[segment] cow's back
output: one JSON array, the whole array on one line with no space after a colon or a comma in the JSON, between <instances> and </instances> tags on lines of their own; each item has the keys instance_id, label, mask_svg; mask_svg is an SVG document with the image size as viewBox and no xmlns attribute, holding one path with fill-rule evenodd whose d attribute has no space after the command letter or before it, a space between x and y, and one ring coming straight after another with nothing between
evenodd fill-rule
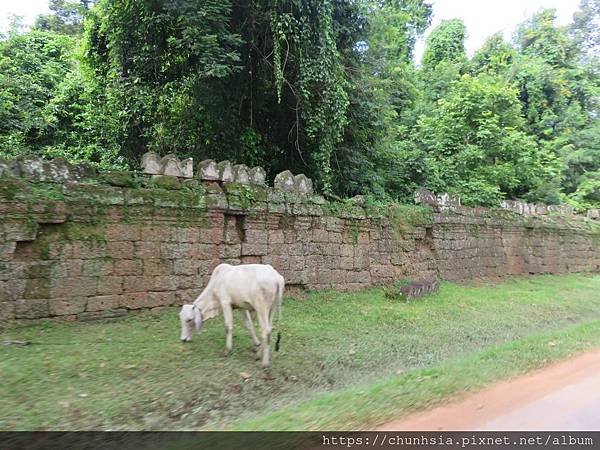
<instances>
[{"instance_id":1,"label":"cow's back","mask_svg":"<svg viewBox=\"0 0 600 450\"><path fill-rule=\"evenodd\" d=\"M220 294L229 296L233 302L243 302L261 296L275 297L282 278L280 274L270 265L254 264L239 265L237 266L222 264L213 276L211 280L215 285L215 290Z\"/></svg>"}]
</instances>

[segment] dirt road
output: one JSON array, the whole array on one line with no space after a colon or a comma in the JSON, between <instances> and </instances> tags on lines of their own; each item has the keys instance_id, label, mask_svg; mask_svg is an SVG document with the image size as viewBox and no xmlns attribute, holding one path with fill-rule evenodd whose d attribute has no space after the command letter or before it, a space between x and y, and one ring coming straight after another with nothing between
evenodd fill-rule
<instances>
[{"instance_id":1,"label":"dirt road","mask_svg":"<svg viewBox=\"0 0 600 450\"><path fill-rule=\"evenodd\" d=\"M511 430L600 430L600 351L595 351L562 362L524 376L500 383L470 396L460 402L443 406L407 417L381 426L378 430L384 431L401 430L405 431L470 430L494 430L498 431Z\"/></svg>"}]
</instances>

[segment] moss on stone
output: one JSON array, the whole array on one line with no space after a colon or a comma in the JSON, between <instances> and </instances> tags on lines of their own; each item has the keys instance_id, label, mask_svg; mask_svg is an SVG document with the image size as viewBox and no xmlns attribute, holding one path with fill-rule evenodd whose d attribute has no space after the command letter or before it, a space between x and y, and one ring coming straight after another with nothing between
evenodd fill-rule
<instances>
[{"instance_id":1,"label":"moss on stone","mask_svg":"<svg viewBox=\"0 0 600 450\"><path fill-rule=\"evenodd\" d=\"M206 194L215 195L223 195L224 193L223 189L216 183L210 183L212 184L202 185L203 189L204 187L204 191Z\"/></svg>"},{"instance_id":2,"label":"moss on stone","mask_svg":"<svg viewBox=\"0 0 600 450\"><path fill-rule=\"evenodd\" d=\"M342 217L346 218L361 217L365 215L365 211L362 207L358 206L349 200L345 201L326 201L321 205L321 209L326 215L334 217Z\"/></svg>"},{"instance_id":3,"label":"moss on stone","mask_svg":"<svg viewBox=\"0 0 600 450\"><path fill-rule=\"evenodd\" d=\"M139 183L137 181L135 177L133 172L123 171L112 171L100 174L100 181L113 186L122 187L137 187Z\"/></svg>"},{"instance_id":4,"label":"moss on stone","mask_svg":"<svg viewBox=\"0 0 600 450\"><path fill-rule=\"evenodd\" d=\"M28 266L25 271L25 276L27 279L42 278L50 279L56 277L56 268L57 262L53 261L44 261L35 263Z\"/></svg>"},{"instance_id":5,"label":"moss on stone","mask_svg":"<svg viewBox=\"0 0 600 450\"><path fill-rule=\"evenodd\" d=\"M226 195L229 206L231 207L243 209L250 209L258 202L267 202L267 191L263 188L259 186L252 186L245 184L234 182L223 184L223 189Z\"/></svg>"},{"instance_id":6,"label":"moss on stone","mask_svg":"<svg viewBox=\"0 0 600 450\"><path fill-rule=\"evenodd\" d=\"M63 189L64 194L67 199L72 198L75 202L84 201L91 203L102 205L122 205L126 203L124 189L110 186L82 183L80 184L74 184L66 185Z\"/></svg>"},{"instance_id":7,"label":"moss on stone","mask_svg":"<svg viewBox=\"0 0 600 450\"><path fill-rule=\"evenodd\" d=\"M151 182L150 186L160 189L171 190L177 190L181 189L182 185L177 177L164 175L160 175L154 177Z\"/></svg>"},{"instance_id":8,"label":"moss on stone","mask_svg":"<svg viewBox=\"0 0 600 450\"><path fill-rule=\"evenodd\" d=\"M50 200L61 201L65 199L64 193L62 189L62 185L60 185L49 183L35 183L31 185L31 189L29 192L30 199L34 201L37 200Z\"/></svg>"},{"instance_id":9,"label":"moss on stone","mask_svg":"<svg viewBox=\"0 0 600 450\"><path fill-rule=\"evenodd\" d=\"M31 190L31 185L25 181L15 178L3 178L0 182L0 199L8 201L12 201L16 199L19 194L24 195L28 194Z\"/></svg>"},{"instance_id":10,"label":"moss on stone","mask_svg":"<svg viewBox=\"0 0 600 450\"><path fill-rule=\"evenodd\" d=\"M127 189L124 193L125 203L127 206L142 205L154 205L155 191L147 189Z\"/></svg>"},{"instance_id":11,"label":"moss on stone","mask_svg":"<svg viewBox=\"0 0 600 450\"><path fill-rule=\"evenodd\" d=\"M106 242L106 239L103 227L99 225L83 223L70 222L63 224L62 232L65 239L70 240L88 240Z\"/></svg>"},{"instance_id":12,"label":"moss on stone","mask_svg":"<svg viewBox=\"0 0 600 450\"><path fill-rule=\"evenodd\" d=\"M475 224L470 224L466 226L467 230L467 231L471 237L478 238L479 236L479 225Z\"/></svg>"},{"instance_id":13,"label":"moss on stone","mask_svg":"<svg viewBox=\"0 0 600 450\"><path fill-rule=\"evenodd\" d=\"M428 206L416 205L410 205L390 204L387 212L387 216L398 238L406 234L412 232L418 226L428 225L432 223L432 211Z\"/></svg>"},{"instance_id":14,"label":"moss on stone","mask_svg":"<svg viewBox=\"0 0 600 450\"><path fill-rule=\"evenodd\" d=\"M186 179L188 180L184 180L181 184L182 189L186 191L189 191L201 193L205 193L206 189L202 183L198 180L194 179Z\"/></svg>"},{"instance_id":15,"label":"moss on stone","mask_svg":"<svg viewBox=\"0 0 600 450\"><path fill-rule=\"evenodd\" d=\"M352 237L352 241L354 246L358 245L358 241L360 233L360 227L358 223L356 222L354 222L351 229Z\"/></svg>"}]
</instances>

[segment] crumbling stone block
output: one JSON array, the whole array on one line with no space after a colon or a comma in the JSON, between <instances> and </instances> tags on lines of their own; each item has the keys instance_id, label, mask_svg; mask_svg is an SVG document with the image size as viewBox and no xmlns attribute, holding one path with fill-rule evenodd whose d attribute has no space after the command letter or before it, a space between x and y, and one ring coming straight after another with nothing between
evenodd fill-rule
<instances>
[{"instance_id":1,"label":"crumbling stone block","mask_svg":"<svg viewBox=\"0 0 600 450\"><path fill-rule=\"evenodd\" d=\"M181 177L190 179L193 178L193 160L192 158L188 158L183 160L180 162L180 169Z\"/></svg>"},{"instance_id":2,"label":"crumbling stone block","mask_svg":"<svg viewBox=\"0 0 600 450\"><path fill-rule=\"evenodd\" d=\"M250 179L248 167L242 164L237 164L233 166L233 181L238 183L247 184L250 182Z\"/></svg>"},{"instance_id":3,"label":"crumbling stone block","mask_svg":"<svg viewBox=\"0 0 600 450\"><path fill-rule=\"evenodd\" d=\"M142 166L144 173L156 176L161 175L172 176L180 178L193 178L193 159L190 158L180 161L178 157L173 154L169 154L161 158L154 152L146 152L142 158Z\"/></svg>"},{"instance_id":4,"label":"crumbling stone block","mask_svg":"<svg viewBox=\"0 0 600 450\"><path fill-rule=\"evenodd\" d=\"M461 206L460 199L458 196L454 196L447 193L443 193L437 196L437 202L441 208L454 208L459 207Z\"/></svg>"},{"instance_id":5,"label":"crumbling stone block","mask_svg":"<svg viewBox=\"0 0 600 450\"><path fill-rule=\"evenodd\" d=\"M51 315L56 316L61 316L75 314L80 313L84 311L87 303L87 298L69 298L67 299L52 299L48 301L49 307L49 311Z\"/></svg>"},{"instance_id":6,"label":"crumbling stone block","mask_svg":"<svg viewBox=\"0 0 600 450\"><path fill-rule=\"evenodd\" d=\"M72 178L72 166L66 159L62 158L55 158L54 160L45 162L44 165L44 179L40 181L63 182L70 181Z\"/></svg>"},{"instance_id":7,"label":"crumbling stone block","mask_svg":"<svg viewBox=\"0 0 600 450\"><path fill-rule=\"evenodd\" d=\"M574 214L574 210L572 206L566 205L548 205L547 208L548 212L567 216L572 215Z\"/></svg>"},{"instance_id":8,"label":"crumbling stone block","mask_svg":"<svg viewBox=\"0 0 600 450\"><path fill-rule=\"evenodd\" d=\"M144 173L152 175L157 175L161 174L161 159L159 155L154 152L146 152L142 157L142 161L141 163Z\"/></svg>"},{"instance_id":9,"label":"crumbling stone block","mask_svg":"<svg viewBox=\"0 0 600 450\"><path fill-rule=\"evenodd\" d=\"M103 182L112 186L123 187L135 187L135 181L132 173L127 171L112 171L101 174L101 179Z\"/></svg>"},{"instance_id":10,"label":"crumbling stone block","mask_svg":"<svg viewBox=\"0 0 600 450\"><path fill-rule=\"evenodd\" d=\"M7 162L0 162L0 176L5 175L10 175L23 177L35 181L63 183L73 181L79 181L94 177L97 173L90 165L84 163L74 166L63 158L56 158L50 162L37 157L20 158Z\"/></svg>"},{"instance_id":11,"label":"crumbling stone block","mask_svg":"<svg viewBox=\"0 0 600 450\"><path fill-rule=\"evenodd\" d=\"M220 180L219 167L215 161L211 159L200 161L197 167L197 177L201 180L209 180L216 181Z\"/></svg>"},{"instance_id":12,"label":"crumbling stone block","mask_svg":"<svg viewBox=\"0 0 600 450\"><path fill-rule=\"evenodd\" d=\"M181 188L181 184L177 176L157 175L152 176L152 180L155 186L162 189L172 190L176 190Z\"/></svg>"},{"instance_id":13,"label":"crumbling stone block","mask_svg":"<svg viewBox=\"0 0 600 450\"><path fill-rule=\"evenodd\" d=\"M95 168L85 162L81 162L71 167L71 177L73 181L82 181L96 178L98 174Z\"/></svg>"},{"instance_id":14,"label":"crumbling stone block","mask_svg":"<svg viewBox=\"0 0 600 450\"><path fill-rule=\"evenodd\" d=\"M230 182L234 181L233 170L232 165L229 161L225 160L218 163L219 176L219 180L222 182Z\"/></svg>"},{"instance_id":15,"label":"crumbling stone block","mask_svg":"<svg viewBox=\"0 0 600 450\"><path fill-rule=\"evenodd\" d=\"M161 160L161 174L164 175L178 177L182 177L183 175L181 171L179 159L173 154L165 155Z\"/></svg>"},{"instance_id":16,"label":"crumbling stone block","mask_svg":"<svg viewBox=\"0 0 600 450\"><path fill-rule=\"evenodd\" d=\"M15 302L0 302L0 325L4 324L9 323L15 318Z\"/></svg>"},{"instance_id":17,"label":"crumbling stone block","mask_svg":"<svg viewBox=\"0 0 600 450\"><path fill-rule=\"evenodd\" d=\"M9 162L2 158L0 158L0 178L3 177L12 176L16 176L16 175L13 171L13 165Z\"/></svg>"},{"instance_id":18,"label":"crumbling stone block","mask_svg":"<svg viewBox=\"0 0 600 450\"><path fill-rule=\"evenodd\" d=\"M309 195L313 193L313 184L311 179L307 177L303 174L299 174L294 177L294 190L301 194Z\"/></svg>"},{"instance_id":19,"label":"crumbling stone block","mask_svg":"<svg viewBox=\"0 0 600 450\"><path fill-rule=\"evenodd\" d=\"M251 169L248 171L249 175L250 183L258 185L263 185L265 184L266 176L266 172L263 168L259 167L255 167Z\"/></svg>"},{"instance_id":20,"label":"crumbling stone block","mask_svg":"<svg viewBox=\"0 0 600 450\"><path fill-rule=\"evenodd\" d=\"M49 308L47 299L20 299L15 302L15 318L33 319L49 317Z\"/></svg>"},{"instance_id":21,"label":"crumbling stone block","mask_svg":"<svg viewBox=\"0 0 600 450\"><path fill-rule=\"evenodd\" d=\"M295 180L293 174L288 170L279 173L275 178L274 183L274 188L284 191L293 192L295 189Z\"/></svg>"},{"instance_id":22,"label":"crumbling stone block","mask_svg":"<svg viewBox=\"0 0 600 450\"><path fill-rule=\"evenodd\" d=\"M414 195L415 203L428 205L436 208L439 207L437 197L430 190L426 189L418 189Z\"/></svg>"}]
</instances>

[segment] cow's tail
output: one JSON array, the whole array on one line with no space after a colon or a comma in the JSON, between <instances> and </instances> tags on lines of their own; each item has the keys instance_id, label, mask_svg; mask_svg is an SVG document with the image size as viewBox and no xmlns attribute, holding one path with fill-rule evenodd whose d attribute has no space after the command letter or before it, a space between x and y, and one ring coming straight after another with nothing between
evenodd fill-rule
<instances>
[{"instance_id":1,"label":"cow's tail","mask_svg":"<svg viewBox=\"0 0 600 450\"><path fill-rule=\"evenodd\" d=\"M278 331L275 344L275 351L277 352L279 351L282 333L281 334L282 320L282 312L283 306L282 302L284 289L284 282L282 276L281 282L277 284L277 288L276 295L278 314L277 322Z\"/></svg>"}]
</instances>

